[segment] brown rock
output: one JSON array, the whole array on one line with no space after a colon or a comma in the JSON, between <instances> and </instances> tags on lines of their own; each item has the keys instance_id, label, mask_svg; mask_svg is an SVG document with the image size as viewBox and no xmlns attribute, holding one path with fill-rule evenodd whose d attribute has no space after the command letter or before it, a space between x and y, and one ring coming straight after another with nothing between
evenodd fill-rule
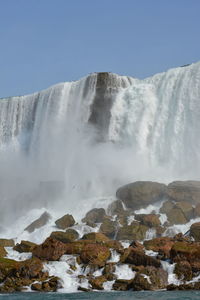
<instances>
[{"instance_id":1,"label":"brown rock","mask_svg":"<svg viewBox=\"0 0 200 300\"><path fill-rule=\"evenodd\" d=\"M153 227L157 227L161 225L159 217L159 215L151 214L136 214L135 217L136 220L142 222L140 223L146 226L151 228Z\"/></svg>"},{"instance_id":2,"label":"brown rock","mask_svg":"<svg viewBox=\"0 0 200 300\"><path fill-rule=\"evenodd\" d=\"M116 232L117 226L117 222L113 221L108 218L104 218L103 222L100 227L99 231L106 235L106 236L110 238L114 238Z\"/></svg>"},{"instance_id":3,"label":"brown rock","mask_svg":"<svg viewBox=\"0 0 200 300\"><path fill-rule=\"evenodd\" d=\"M126 291L130 289L131 280L119 279L117 279L113 285L113 290L120 291Z\"/></svg>"},{"instance_id":4,"label":"brown rock","mask_svg":"<svg viewBox=\"0 0 200 300\"><path fill-rule=\"evenodd\" d=\"M168 185L167 192L169 198L178 202L183 201L189 202L192 204L196 204L200 203L200 182L198 181L176 181L174 182L173 182Z\"/></svg>"},{"instance_id":5,"label":"brown rock","mask_svg":"<svg viewBox=\"0 0 200 300\"><path fill-rule=\"evenodd\" d=\"M56 226L60 229L65 229L74 225L75 223L75 221L72 215L67 214L65 215L59 219L55 221Z\"/></svg>"},{"instance_id":6,"label":"brown rock","mask_svg":"<svg viewBox=\"0 0 200 300\"><path fill-rule=\"evenodd\" d=\"M90 210L82 220L82 222L86 222L85 223L89 222L96 223L100 223L102 222L104 217L106 214L105 209L101 208L95 208L91 210Z\"/></svg>"},{"instance_id":7,"label":"brown rock","mask_svg":"<svg viewBox=\"0 0 200 300\"><path fill-rule=\"evenodd\" d=\"M172 247L174 244L174 240L173 238L165 237L158 237L160 238L155 238L151 240L145 240L143 244L144 246L147 250L151 250L157 252L161 255L163 259L165 258L169 258L170 256L170 251Z\"/></svg>"},{"instance_id":8,"label":"brown rock","mask_svg":"<svg viewBox=\"0 0 200 300\"><path fill-rule=\"evenodd\" d=\"M31 242L22 240L21 242L16 244L13 248L14 250L20 252L18 253L28 252L32 252L33 248L37 245L36 244Z\"/></svg>"},{"instance_id":9,"label":"brown rock","mask_svg":"<svg viewBox=\"0 0 200 300\"><path fill-rule=\"evenodd\" d=\"M123 204L122 204L121 200L116 200L109 205L107 210L109 215L118 215L124 212Z\"/></svg>"},{"instance_id":10,"label":"brown rock","mask_svg":"<svg viewBox=\"0 0 200 300\"><path fill-rule=\"evenodd\" d=\"M104 268L102 272L102 273L108 281L112 281L117 279L116 275L114 273L116 269L115 263L107 263Z\"/></svg>"},{"instance_id":11,"label":"brown rock","mask_svg":"<svg viewBox=\"0 0 200 300\"><path fill-rule=\"evenodd\" d=\"M192 269L190 263L186 261L182 261L177 263L176 263L175 267L174 272L177 276L178 279L188 281L192 280L193 275L192 273Z\"/></svg>"},{"instance_id":12,"label":"brown rock","mask_svg":"<svg viewBox=\"0 0 200 300\"><path fill-rule=\"evenodd\" d=\"M198 223L193 223L190 228L190 237L191 235L194 239L196 241L200 242L200 222L196 222Z\"/></svg>"},{"instance_id":13,"label":"brown rock","mask_svg":"<svg viewBox=\"0 0 200 300\"><path fill-rule=\"evenodd\" d=\"M184 224L188 222L183 212L180 208L176 207L174 207L167 215L169 223L172 225L177 224Z\"/></svg>"},{"instance_id":14,"label":"brown rock","mask_svg":"<svg viewBox=\"0 0 200 300\"><path fill-rule=\"evenodd\" d=\"M179 242L175 242L171 249L170 254L171 259L175 262L187 261L190 263L197 261L198 263L200 260L200 244L198 243L191 243L183 241Z\"/></svg>"},{"instance_id":15,"label":"brown rock","mask_svg":"<svg viewBox=\"0 0 200 300\"><path fill-rule=\"evenodd\" d=\"M143 290L154 290L166 288L166 287L168 283L168 276L167 272L160 268L157 268L153 266L148 266L143 269L143 270L136 274L136 275L131 284L131 286L134 290L138 291Z\"/></svg>"},{"instance_id":16,"label":"brown rock","mask_svg":"<svg viewBox=\"0 0 200 300\"><path fill-rule=\"evenodd\" d=\"M48 223L51 218L50 214L46 212L44 212L38 219L33 222L28 226L23 230L25 230L29 232L30 233L34 231L36 229L40 228Z\"/></svg>"},{"instance_id":17,"label":"brown rock","mask_svg":"<svg viewBox=\"0 0 200 300\"><path fill-rule=\"evenodd\" d=\"M117 231L116 239L119 240L137 240L141 241L145 239L148 228L147 226L143 225L136 221L135 221L131 223L131 225L124 226L119 228L118 233Z\"/></svg>"},{"instance_id":18,"label":"brown rock","mask_svg":"<svg viewBox=\"0 0 200 300\"><path fill-rule=\"evenodd\" d=\"M188 221L193 218L194 218L194 210L192 204L188 202L185 201L181 201L176 203L176 207L181 209L184 215L187 220Z\"/></svg>"},{"instance_id":19,"label":"brown rock","mask_svg":"<svg viewBox=\"0 0 200 300\"><path fill-rule=\"evenodd\" d=\"M102 233L92 232L91 233L85 234L82 238L82 240L88 240L92 241L96 243L103 243L109 241L110 239Z\"/></svg>"},{"instance_id":20,"label":"brown rock","mask_svg":"<svg viewBox=\"0 0 200 300\"><path fill-rule=\"evenodd\" d=\"M126 207L134 209L139 209L150 204L154 203L159 200L160 200L165 196L166 190L166 185L155 182L145 181L139 181L124 186L118 189L116 194L118 199L122 200Z\"/></svg>"},{"instance_id":21,"label":"brown rock","mask_svg":"<svg viewBox=\"0 0 200 300\"><path fill-rule=\"evenodd\" d=\"M100 266L104 266L106 262L110 257L111 254L109 249L108 248L108 247L97 244L88 244L84 246L80 255L81 261L86 264L95 264Z\"/></svg>"},{"instance_id":22,"label":"brown rock","mask_svg":"<svg viewBox=\"0 0 200 300\"><path fill-rule=\"evenodd\" d=\"M196 205L194 209L194 218L199 217L200 217L200 203Z\"/></svg>"},{"instance_id":23,"label":"brown rock","mask_svg":"<svg viewBox=\"0 0 200 300\"><path fill-rule=\"evenodd\" d=\"M0 239L0 246L7 247L13 247L15 244L13 239Z\"/></svg>"},{"instance_id":24,"label":"brown rock","mask_svg":"<svg viewBox=\"0 0 200 300\"><path fill-rule=\"evenodd\" d=\"M66 247L64 243L61 242L50 237L49 236L42 244L35 247L32 252L33 254L33 256L37 257L42 260L54 261L59 259L66 251Z\"/></svg>"},{"instance_id":25,"label":"brown rock","mask_svg":"<svg viewBox=\"0 0 200 300\"><path fill-rule=\"evenodd\" d=\"M89 281L90 285L91 283L92 289L100 290L103 290L104 289L103 287L103 283L107 281L108 280L104 277L106 276L99 276L95 278L91 278Z\"/></svg>"},{"instance_id":26,"label":"brown rock","mask_svg":"<svg viewBox=\"0 0 200 300\"><path fill-rule=\"evenodd\" d=\"M174 206L174 202L173 202L169 200L167 201L165 201L160 209L160 213L164 214L168 214L173 208Z\"/></svg>"},{"instance_id":27,"label":"brown rock","mask_svg":"<svg viewBox=\"0 0 200 300\"><path fill-rule=\"evenodd\" d=\"M135 248L130 247L125 250L120 259L121 264L122 263L125 263L132 264L136 266L154 266L158 269L161 265L160 261L156 259L153 257L148 256L142 251Z\"/></svg>"},{"instance_id":28,"label":"brown rock","mask_svg":"<svg viewBox=\"0 0 200 300\"><path fill-rule=\"evenodd\" d=\"M7 254L7 252L3 246L0 246L0 258L2 258L6 256Z\"/></svg>"},{"instance_id":29,"label":"brown rock","mask_svg":"<svg viewBox=\"0 0 200 300\"><path fill-rule=\"evenodd\" d=\"M67 229L66 232L58 231L52 232L50 236L50 237L60 241L64 243L68 243L76 240L77 238L78 240L79 235L77 231L73 229Z\"/></svg>"}]
</instances>

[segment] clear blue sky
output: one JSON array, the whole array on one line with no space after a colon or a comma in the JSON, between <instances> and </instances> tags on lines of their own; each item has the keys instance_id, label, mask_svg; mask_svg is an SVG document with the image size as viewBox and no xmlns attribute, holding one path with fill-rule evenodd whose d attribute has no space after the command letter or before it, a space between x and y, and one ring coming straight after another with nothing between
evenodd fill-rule
<instances>
[{"instance_id":1,"label":"clear blue sky","mask_svg":"<svg viewBox=\"0 0 200 300\"><path fill-rule=\"evenodd\" d=\"M143 78L170 68L200 60L200 0L0 0L0 97L25 94L40 90L58 82L76 80L94 71L109 71L125 75Z\"/></svg>"}]
</instances>

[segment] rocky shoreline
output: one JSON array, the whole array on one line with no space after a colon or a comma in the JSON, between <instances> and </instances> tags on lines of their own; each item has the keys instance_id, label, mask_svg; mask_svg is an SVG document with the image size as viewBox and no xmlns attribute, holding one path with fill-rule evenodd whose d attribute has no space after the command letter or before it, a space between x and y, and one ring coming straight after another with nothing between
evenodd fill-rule
<instances>
[{"instance_id":1,"label":"rocky shoreline","mask_svg":"<svg viewBox=\"0 0 200 300\"><path fill-rule=\"evenodd\" d=\"M86 233L80 235L77 229L77 223L73 216L67 213L55 221L55 228L42 244L38 245L30 241L22 241L15 244L15 239L0 239L0 292L5 293L25 291L53 292L60 291L64 287L71 284L79 291L108 290L124 291L157 290L163 289L172 290L183 290L200 289L200 181L176 181L167 185L155 182L138 181L119 188L116 193L117 198L106 208L95 208L87 212L79 225L85 229ZM51 220L51 215L46 211L36 220L27 226L24 230L30 233L36 231L40 234L40 230ZM179 231L180 226L186 224L189 230L183 232ZM11 259L13 252L17 259ZM62 268L62 275L59 269Z\"/></svg>"}]
</instances>

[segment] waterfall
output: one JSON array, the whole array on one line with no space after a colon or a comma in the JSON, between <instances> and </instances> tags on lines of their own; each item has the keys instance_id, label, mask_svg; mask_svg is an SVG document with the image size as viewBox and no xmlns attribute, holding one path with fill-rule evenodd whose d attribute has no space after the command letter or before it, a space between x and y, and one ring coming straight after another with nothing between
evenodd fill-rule
<instances>
[{"instance_id":1,"label":"waterfall","mask_svg":"<svg viewBox=\"0 0 200 300\"><path fill-rule=\"evenodd\" d=\"M148 180L166 181L178 178L193 179L199 179L200 147L199 130L200 126L200 62L189 66L172 69L166 72L141 80L109 73L93 73L78 81L58 84L46 90L30 95L0 99L0 188L1 204L10 207L20 210L22 206L39 205L50 202L54 187L58 183L63 183L63 190L62 201L66 207L73 207L82 200L89 198L114 194L117 187L122 184L135 180ZM45 196L38 190L45 186L45 182L49 182L50 193Z\"/></svg>"}]
</instances>

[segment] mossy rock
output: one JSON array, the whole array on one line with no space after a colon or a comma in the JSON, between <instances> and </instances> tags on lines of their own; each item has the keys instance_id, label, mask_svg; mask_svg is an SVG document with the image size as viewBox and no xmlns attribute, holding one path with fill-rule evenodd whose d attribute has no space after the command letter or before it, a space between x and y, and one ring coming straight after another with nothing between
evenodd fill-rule
<instances>
[{"instance_id":1,"label":"mossy rock","mask_svg":"<svg viewBox=\"0 0 200 300\"><path fill-rule=\"evenodd\" d=\"M82 220L82 222L86 223L88 222L97 223L101 223L103 220L106 214L105 209L101 208L95 208L91 210L85 215L85 216Z\"/></svg>"},{"instance_id":2,"label":"mossy rock","mask_svg":"<svg viewBox=\"0 0 200 300\"><path fill-rule=\"evenodd\" d=\"M72 215L68 214L65 215L57 220L55 222L56 226L60 229L65 229L74 225L75 223L75 221Z\"/></svg>"},{"instance_id":3,"label":"mossy rock","mask_svg":"<svg viewBox=\"0 0 200 300\"><path fill-rule=\"evenodd\" d=\"M103 233L91 232L92 233L85 234L82 238L82 240L88 240L92 241L96 243L103 243L111 240L105 235Z\"/></svg>"},{"instance_id":4,"label":"mossy rock","mask_svg":"<svg viewBox=\"0 0 200 300\"><path fill-rule=\"evenodd\" d=\"M74 241L78 239L79 235L77 231L73 229L67 229L66 232L58 231L52 232L50 236L51 237L64 243L68 243Z\"/></svg>"},{"instance_id":5,"label":"mossy rock","mask_svg":"<svg viewBox=\"0 0 200 300\"><path fill-rule=\"evenodd\" d=\"M0 246L7 247L13 247L15 244L14 240L12 239L0 239Z\"/></svg>"},{"instance_id":6,"label":"mossy rock","mask_svg":"<svg viewBox=\"0 0 200 300\"><path fill-rule=\"evenodd\" d=\"M114 238L116 231L117 226L117 222L113 221L108 218L104 218L103 222L100 227L99 231L104 234L108 237L110 238Z\"/></svg>"},{"instance_id":7,"label":"mossy rock","mask_svg":"<svg viewBox=\"0 0 200 300\"><path fill-rule=\"evenodd\" d=\"M0 257L5 257L7 254L7 252L3 246L0 246Z\"/></svg>"},{"instance_id":8,"label":"mossy rock","mask_svg":"<svg viewBox=\"0 0 200 300\"><path fill-rule=\"evenodd\" d=\"M117 233L116 239L119 240L137 240L141 241L145 239L147 230L148 230L148 227L139 223L135 221L131 223L131 225L124 226L119 228L118 232Z\"/></svg>"},{"instance_id":9,"label":"mossy rock","mask_svg":"<svg viewBox=\"0 0 200 300\"><path fill-rule=\"evenodd\" d=\"M20 252L18 253L28 252L32 252L33 248L37 245L36 244L29 241L26 241L22 240L21 242L16 244L13 248L14 250Z\"/></svg>"}]
</instances>

